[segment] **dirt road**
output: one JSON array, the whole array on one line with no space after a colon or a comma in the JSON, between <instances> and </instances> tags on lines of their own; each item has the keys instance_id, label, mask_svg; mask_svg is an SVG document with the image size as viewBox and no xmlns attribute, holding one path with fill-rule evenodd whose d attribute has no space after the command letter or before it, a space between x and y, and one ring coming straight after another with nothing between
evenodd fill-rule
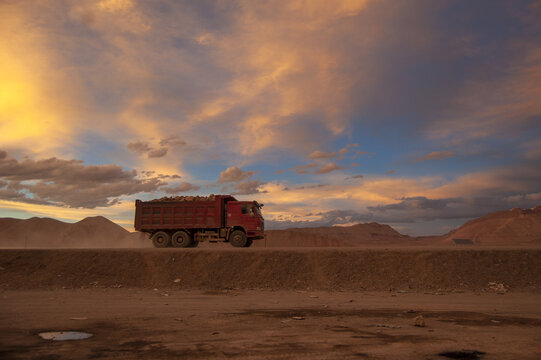
<instances>
[{"instance_id":1,"label":"dirt road","mask_svg":"<svg viewBox=\"0 0 541 360\"><path fill-rule=\"evenodd\" d=\"M541 296L537 294L488 294L478 295L470 293L439 295L412 293L364 292L228 291L211 292L150 289L105 288L101 289L3 291L0 298L0 359L212 359L216 358L255 359L446 359L440 353L467 350L463 358L476 358L473 350L486 353L479 359L541 359ZM92 333L93 337L83 340L61 342L40 339L37 334L43 331L57 331L74 330ZM414 327L415 317L424 317L425 327Z\"/></svg>"},{"instance_id":2,"label":"dirt road","mask_svg":"<svg viewBox=\"0 0 541 360\"><path fill-rule=\"evenodd\" d=\"M541 249L385 249L342 249L142 249L120 250L93 249L85 250L0 250L0 359L222 359L445 359L444 354L460 359L541 359ZM44 340L37 335L45 331L81 331L93 334L89 339L63 342ZM427 326L414 326L416 321Z\"/></svg>"}]
</instances>

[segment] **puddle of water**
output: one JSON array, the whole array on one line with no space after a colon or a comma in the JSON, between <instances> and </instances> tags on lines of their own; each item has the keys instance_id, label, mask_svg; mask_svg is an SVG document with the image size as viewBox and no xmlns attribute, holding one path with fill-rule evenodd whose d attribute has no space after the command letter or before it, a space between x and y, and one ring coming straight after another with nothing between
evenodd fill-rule
<instances>
[{"instance_id":1,"label":"puddle of water","mask_svg":"<svg viewBox=\"0 0 541 360\"><path fill-rule=\"evenodd\" d=\"M42 338L46 340L60 341L75 340L80 340L89 338L93 336L93 334L83 332L69 331L58 331L56 332L44 332L37 334Z\"/></svg>"},{"instance_id":2,"label":"puddle of water","mask_svg":"<svg viewBox=\"0 0 541 360\"><path fill-rule=\"evenodd\" d=\"M477 360L480 359L482 355L485 355L485 352L474 350L463 350L461 351L449 351L440 353L439 356L445 357L453 359L473 360Z\"/></svg>"}]
</instances>

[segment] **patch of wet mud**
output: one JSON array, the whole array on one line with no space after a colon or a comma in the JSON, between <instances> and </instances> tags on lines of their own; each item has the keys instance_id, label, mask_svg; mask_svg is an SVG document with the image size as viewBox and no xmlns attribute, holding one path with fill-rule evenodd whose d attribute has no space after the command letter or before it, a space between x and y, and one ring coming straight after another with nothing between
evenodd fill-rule
<instances>
[{"instance_id":1,"label":"patch of wet mud","mask_svg":"<svg viewBox=\"0 0 541 360\"><path fill-rule=\"evenodd\" d=\"M416 343L431 342L435 341L435 337L421 335L401 334L392 334L384 332L378 331L368 331L355 328L347 326L338 325L336 326L326 327L325 330L342 333L352 333L351 338L370 340L372 344L375 340L383 344L399 343L401 342Z\"/></svg>"},{"instance_id":2,"label":"patch of wet mud","mask_svg":"<svg viewBox=\"0 0 541 360\"><path fill-rule=\"evenodd\" d=\"M438 354L439 356L448 358L452 359L473 360L477 360L481 359L481 356L486 354L487 353L481 351L475 350L460 350L458 351L448 351L442 352Z\"/></svg>"},{"instance_id":3,"label":"patch of wet mud","mask_svg":"<svg viewBox=\"0 0 541 360\"><path fill-rule=\"evenodd\" d=\"M241 315L260 316L274 318L286 318L301 317L305 318L314 317L357 317L366 318L413 319L421 313L426 318L431 318L439 321L454 323L458 325L481 326L541 326L541 319L495 315L477 312L458 312L454 311L442 312L427 311L417 312L413 312L402 309L376 309L372 310L366 309L339 310L331 309L302 308L297 309L265 309L247 310L236 313L228 313L227 316Z\"/></svg>"},{"instance_id":4,"label":"patch of wet mud","mask_svg":"<svg viewBox=\"0 0 541 360\"><path fill-rule=\"evenodd\" d=\"M38 334L41 338L45 340L60 341L67 341L82 340L87 339L93 336L93 334L84 332L74 331L49 331L47 332L42 332Z\"/></svg>"}]
</instances>

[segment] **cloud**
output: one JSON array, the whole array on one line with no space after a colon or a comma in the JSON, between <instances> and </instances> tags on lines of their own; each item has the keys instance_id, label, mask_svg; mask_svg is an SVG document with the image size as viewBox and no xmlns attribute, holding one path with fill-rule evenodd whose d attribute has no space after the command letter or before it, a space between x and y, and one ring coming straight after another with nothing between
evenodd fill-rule
<instances>
[{"instance_id":1,"label":"cloud","mask_svg":"<svg viewBox=\"0 0 541 360\"><path fill-rule=\"evenodd\" d=\"M328 153L318 150L317 150L312 153L309 156L310 159L315 159L330 158L334 157L338 154L335 152Z\"/></svg>"},{"instance_id":2,"label":"cloud","mask_svg":"<svg viewBox=\"0 0 541 360\"><path fill-rule=\"evenodd\" d=\"M192 191L196 191L200 189L200 186L194 185L188 182L182 182L181 184L175 187L169 188L163 188L163 189L166 193L171 194L185 192Z\"/></svg>"},{"instance_id":3,"label":"cloud","mask_svg":"<svg viewBox=\"0 0 541 360\"><path fill-rule=\"evenodd\" d=\"M273 173L276 175L278 175L283 173L287 170L283 169L280 169L276 171Z\"/></svg>"},{"instance_id":4,"label":"cloud","mask_svg":"<svg viewBox=\"0 0 541 360\"><path fill-rule=\"evenodd\" d=\"M356 175L355 175L345 178L348 179L359 179L364 178L364 175L360 174Z\"/></svg>"},{"instance_id":5,"label":"cloud","mask_svg":"<svg viewBox=\"0 0 541 360\"><path fill-rule=\"evenodd\" d=\"M257 179L254 180L242 182L237 183L234 187L235 191L234 190L233 194L238 195L244 195L260 193L264 193L267 191L263 190L260 190L260 187L265 184L265 183Z\"/></svg>"},{"instance_id":6,"label":"cloud","mask_svg":"<svg viewBox=\"0 0 541 360\"><path fill-rule=\"evenodd\" d=\"M166 147L162 148L161 148L149 151L147 155L149 159L150 158L157 158L164 157L168 152L168 148L164 148Z\"/></svg>"},{"instance_id":7,"label":"cloud","mask_svg":"<svg viewBox=\"0 0 541 360\"><path fill-rule=\"evenodd\" d=\"M139 154L143 154L147 152L151 151L151 147L149 146L148 142L144 142L139 140L137 141L128 143L127 146L128 149Z\"/></svg>"},{"instance_id":8,"label":"cloud","mask_svg":"<svg viewBox=\"0 0 541 360\"><path fill-rule=\"evenodd\" d=\"M141 155L146 154L148 159L159 158L166 156L170 147L182 147L186 145L185 141L181 140L176 136L170 136L172 137L165 138L159 141L160 148L154 148L146 141L138 140L127 144L127 148L132 151Z\"/></svg>"},{"instance_id":9,"label":"cloud","mask_svg":"<svg viewBox=\"0 0 541 360\"><path fill-rule=\"evenodd\" d=\"M394 174L396 172L393 168L393 170L388 170L384 172L387 174Z\"/></svg>"},{"instance_id":10,"label":"cloud","mask_svg":"<svg viewBox=\"0 0 541 360\"><path fill-rule=\"evenodd\" d=\"M233 166L220 173L220 176L217 182L221 184L227 183L238 182L249 178L256 173L253 171L245 171L235 166Z\"/></svg>"},{"instance_id":11,"label":"cloud","mask_svg":"<svg viewBox=\"0 0 541 360\"><path fill-rule=\"evenodd\" d=\"M55 158L39 160L25 159L20 161L7 155L0 162L0 179L8 183L8 191L2 193L3 199L20 201L32 203L53 204L60 206L91 208L102 206L112 206L120 201L120 197L143 192L153 192L166 184L157 178L139 179L136 171L123 170L122 167L113 164L103 165L85 165L79 160L66 160ZM12 191L16 190L17 194Z\"/></svg>"},{"instance_id":12,"label":"cloud","mask_svg":"<svg viewBox=\"0 0 541 360\"><path fill-rule=\"evenodd\" d=\"M454 157L455 153L451 151L435 151L437 152L432 152L427 155L413 160L415 162L419 162L427 160L439 160L447 158Z\"/></svg>"},{"instance_id":13,"label":"cloud","mask_svg":"<svg viewBox=\"0 0 541 360\"><path fill-rule=\"evenodd\" d=\"M176 147L181 147L186 145L187 143L179 138L178 136L171 136L160 140L159 145L163 147L167 146Z\"/></svg>"},{"instance_id":14,"label":"cloud","mask_svg":"<svg viewBox=\"0 0 541 360\"><path fill-rule=\"evenodd\" d=\"M322 166L318 169L317 169L315 173L318 174L325 174L338 170L344 169L346 168L345 166L341 166L331 162L327 164Z\"/></svg>"}]
</instances>

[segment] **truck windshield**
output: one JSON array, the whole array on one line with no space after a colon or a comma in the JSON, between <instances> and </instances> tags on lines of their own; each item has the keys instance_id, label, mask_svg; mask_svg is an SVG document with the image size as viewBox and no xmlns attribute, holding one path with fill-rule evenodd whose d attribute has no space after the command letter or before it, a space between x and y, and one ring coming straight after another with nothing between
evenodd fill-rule
<instances>
[{"instance_id":1,"label":"truck windshield","mask_svg":"<svg viewBox=\"0 0 541 360\"><path fill-rule=\"evenodd\" d=\"M263 218L263 217L261 213L260 208L256 205L254 203L253 207L255 211L259 216L259 217Z\"/></svg>"}]
</instances>

